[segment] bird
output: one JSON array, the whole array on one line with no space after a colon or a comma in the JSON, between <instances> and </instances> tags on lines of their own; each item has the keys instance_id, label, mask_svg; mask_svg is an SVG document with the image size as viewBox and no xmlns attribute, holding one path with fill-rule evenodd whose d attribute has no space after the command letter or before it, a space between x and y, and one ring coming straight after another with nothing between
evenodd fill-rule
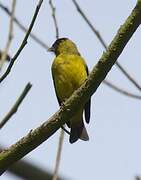
<instances>
[{"instance_id":1,"label":"bird","mask_svg":"<svg viewBox=\"0 0 141 180\"><path fill-rule=\"evenodd\" d=\"M48 50L54 53L56 57L54 58L51 69L52 71L52 76L56 94L58 101L59 105L63 104L73 93L76 90L85 82L89 73L88 68L85 61L78 51L77 47L74 42L67 38L58 38L54 43ZM91 98L85 104L83 107L81 104L79 109L67 123L68 128L70 128L70 134L69 141L71 144L75 142L79 139L86 141L88 141L89 137L86 129L84 123L83 119L85 118L86 123L89 123L90 119Z\"/></svg>"}]
</instances>

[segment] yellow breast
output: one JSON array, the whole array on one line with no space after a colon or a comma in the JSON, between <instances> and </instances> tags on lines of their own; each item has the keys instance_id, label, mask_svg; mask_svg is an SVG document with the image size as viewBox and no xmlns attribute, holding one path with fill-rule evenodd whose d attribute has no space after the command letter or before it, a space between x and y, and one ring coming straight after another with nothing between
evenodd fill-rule
<instances>
[{"instance_id":1,"label":"yellow breast","mask_svg":"<svg viewBox=\"0 0 141 180\"><path fill-rule=\"evenodd\" d=\"M52 73L55 87L57 95L61 101L63 101L71 95L76 89L80 87L82 83L86 80L87 77L86 66L85 62L80 56L76 55L72 55L62 54L58 56L57 56L54 61L52 65Z\"/></svg>"}]
</instances>

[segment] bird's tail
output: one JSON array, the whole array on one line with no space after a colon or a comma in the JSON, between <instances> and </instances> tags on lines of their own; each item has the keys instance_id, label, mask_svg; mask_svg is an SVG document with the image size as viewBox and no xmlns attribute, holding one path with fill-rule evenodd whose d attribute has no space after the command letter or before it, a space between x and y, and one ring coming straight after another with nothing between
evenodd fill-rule
<instances>
[{"instance_id":1,"label":"bird's tail","mask_svg":"<svg viewBox=\"0 0 141 180\"><path fill-rule=\"evenodd\" d=\"M73 123L71 126L70 139L69 138L70 143L74 143L75 142L79 139L86 141L90 140L89 139L89 137L87 131L83 122L83 118L79 123L73 125Z\"/></svg>"}]
</instances>

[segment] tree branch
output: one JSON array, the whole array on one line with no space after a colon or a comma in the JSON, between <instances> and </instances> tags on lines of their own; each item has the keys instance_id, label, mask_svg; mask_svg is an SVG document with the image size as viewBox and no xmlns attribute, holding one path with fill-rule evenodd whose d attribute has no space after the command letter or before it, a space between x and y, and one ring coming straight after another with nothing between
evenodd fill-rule
<instances>
[{"instance_id":1,"label":"tree branch","mask_svg":"<svg viewBox=\"0 0 141 180\"><path fill-rule=\"evenodd\" d=\"M102 57L100 59L96 65L93 69L88 78L85 82L79 89L75 91L69 99L67 99L63 106L61 106L60 110L55 113L49 120L45 122L39 127L34 130L31 130L28 134L28 135L24 137L15 144L6 150L0 153L0 174L1 174L11 165L15 162L23 157L34 149L50 137L65 123L72 117L79 108L80 103L81 105L85 104L92 95L97 89L108 73L122 52L124 48L140 24L141 22L141 0L138 0L136 5L131 14L120 28L117 34L107 49L107 51L103 53Z\"/></svg>"},{"instance_id":2,"label":"tree branch","mask_svg":"<svg viewBox=\"0 0 141 180\"><path fill-rule=\"evenodd\" d=\"M31 38L42 47L47 50L48 50L49 46L44 42L40 39L34 34L31 31L30 36ZM124 90L118 87L116 88L114 88L112 89L124 95L129 96L130 93L130 97L138 99L140 99L140 96ZM22 31L27 32L27 28L15 17L14 16L14 21L17 25ZM7 15L11 16L11 14L10 10L1 3L0 2L0 7ZM107 82L106 85L109 86L111 89L113 85L115 87L117 86L113 84L112 84L107 80L105 81ZM94 31L97 31L94 33L98 33L96 34L101 37L98 31L91 25L94 29ZM105 44L106 46L107 49L107 46L104 41L103 40L102 38L103 44L103 45ZM70 133L68 132L67 132L68 134ZM67 131L66 129L65 131ZM122 93L123 92L125 93Z\"/></svg>"},{"instance_id":3,"label":"tree branch","mask_svg":"<svg viewBox=\"0 0 141 180\"><path fill-rule=\"evenodd\" d=\"M53 0L49 0L49 3L52 11L52 15L54 23L56 34L56 39L60 38L59 37L59 30L57 21L56 16L56 9L53 4L52 1Z\"/></svg>"},{"instance_id":4,"label":"tree branch","mask_svg":"<svg viewBox=\"0 0 141 180\"><path fill-rule=\"evenodd\" d=\"M14 56L11 60L9 65L6 71L2 76L0 79L0 83L7 77L11 70L16 60L23 49L27 43L27 40L33 27L39 11L42 4L43 0L39 0L38 5L37 3L36 9L34 14L30 25L28 31L27 31L25 36L21 44L21 45Z\"/></svg>"},{"instance_id":5,"label":"tree branch","mask_svg":"<svg viewBox=\"0 0 141 180\"><path fill-rule=\"evenodd\" d=\"M8 172L9 172L17 176L18 176L23 179L30 180L40 179L43 180L52 180L53 175L52 175L49 173L45 171L44 171L35 165L30 163L30 162L25 161L21 160L23 161L19 161L13 164L8 170Z\"/></svg>"},{"instance_id":6,"label":"tree branch","mask_svg":"<svg viewBox=\"0 0 141 180\"><path fill-rule=\"evenodd\" d=\"M61 106L60 110L55 113L49 120L45 122L39 127L34 130L31 130L28 134L28 135L24 137L15 144L6 150L0 153L0 174L1 174L12 164L23 157L34 149L46 140L51 136L65 123L72 117L79 108L80 103L81 104L85 104L92 95L97 89L108 73L122 52L124 48L140 24L141 22L141 0L138 0L136 5L131 14L120 28L117 34L107 49L107 51L103 53L102 57L100 59L96 65L93 69L88 78L85 82L79 89L75 91L69 99L67 99L63 106Z\"/></svg>"},{"instance_id":7,"label":"tree branch","mask_svg":"<svg viewBox=\"0 0 141 180\"><path fill-rule=\"evenodd\" d=\"M124 72L123 73L130 81L131 82L133 83L136 88L140 91L141 91L141 87L135 79L125 70L125 67L124 69L118 61L116 64L116 66L122 71L120 72Z\"/></svg>"},{"instance_id":8,"label":"tree branch","mask_svg":"<svg viewBox=\"0 0 141 180\"><path fill-rule=\"evenodd\" d=\"M13 106L10 110L2 120L0 123L0 129L3 128L3 127L8 121L17 111L20 105L24 99L31 88L32 86L29 82L25 87L23 91Z\"/></svg>"},{"instance_id":9,"label":"tree branch","mask_svg":"<svg viewBox=\"0 0 141 180\"><path fill-rule=\"evenodd\" d=\"M113 90L117 91L117 92L121 93L121 94L131 98L135 98L136 99L141 100L141 96L136 94L131 93L126 90L122 89L115 85L110 82L110 81L105 80L102 82Z\"/></svg>"},{"instance_id":10,"label":"tree branch","mask_svg":"<svg viewBox=\"0 0 141 180\"><path fill-rule=\"evenodd\" d=\"M37 180L35 179L42 180L52 180L53 174L47 170L44 170L40 168L36 165L28 161L22 160L21 162L21 160L17 162L12 165L8 170L8 172L9 172L16 175L17 176L22 177L22 179L31 180ZM64 179L59 177L58 177L58 180L61 179L59 180Z\"/></svg>"},{"instance_id":11,"label":"tree branch","mask_svg":"<svg viewBox=\"0 0 141 180\"><path fill-rule=\"evenodd\" d=\"M37 180L35 179L44 180L52 180L53 174L48 170L46 170L46 171L36 165L37 164L32 163L28 160L21 160L17 162L12 165L8 170L8 172L13 174L23 179L30 180ZM66 179L66 178L59 177L58 180L61 180ZM3 149L0 145L0 153Z\"/></svg>"},{"instance_id":12,"label":"tree branch","mask_svg":"<svg viewBox=\"0 0 141 180\"><path fill-rule=\"evenodd\" d=\"M79 5L76 0L72 0L72 1L75 6L77 10L83 18L92 31L93 33L94 31L94 33L104 48L107 49L107 47L106 43L99 32L92 24L88 18ZM136 88L140 91L141 91L141 87L131 75L123 68L119 62L116 62L116 65L120 70L127 78L129 81L133 83ZM134 97L133 95L132 97Z\"/></svg>"},{"instance_id":13,"label":"tree branch","mask_svg":"<svg viewBox=\"0 0 141 180\"><path fill-rule=\"evenodd\" d=\"M34 41L47 50L48 50L49 46L44 42L37 37L36 35L31 32L30 35L30 36ZM27 30L28 28L23 25L15 16L14 19L13 19L16 24L23 32L27 32ZM11 16L12 12L7 8L9 7L4 6L0 1L0 8L9 16Z\"/></svg>"}]
</instances>

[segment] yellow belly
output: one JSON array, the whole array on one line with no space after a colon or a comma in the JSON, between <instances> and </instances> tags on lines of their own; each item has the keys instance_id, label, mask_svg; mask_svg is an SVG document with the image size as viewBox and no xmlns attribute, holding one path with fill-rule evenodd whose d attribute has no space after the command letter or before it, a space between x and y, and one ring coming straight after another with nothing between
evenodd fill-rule
<instances>
[{"instance_id":1,"label":"yellow belly","mask_svg":"<svg viewBox=\"0 0 141 180\"><path fill-rule=\"evenodd\" d=\"M75 55L61 55L56 58L55 59L52 66L52 72L57 95L61 101L63 101L71 95L76 89L80 87L82 83L86 80L87 76L86 67L84 60L79 56Z\"/></svg>"}]
</instances>

